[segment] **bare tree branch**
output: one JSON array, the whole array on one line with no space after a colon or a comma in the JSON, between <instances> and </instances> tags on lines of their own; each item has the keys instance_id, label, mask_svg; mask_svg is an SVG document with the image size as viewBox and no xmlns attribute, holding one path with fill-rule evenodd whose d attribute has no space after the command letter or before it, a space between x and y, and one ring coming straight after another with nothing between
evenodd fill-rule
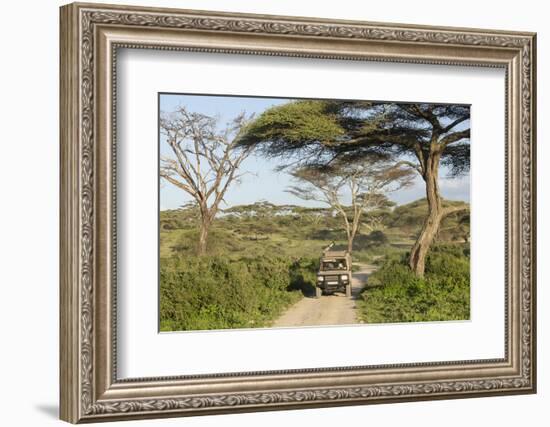
<instances>
[{"instance_id":1,"label":"bare tree branch","mask_svg":"<svg viewBox=\"0 0 550 427\"><path fill-rule=\"evenodd\" d=\"M235 141L248 124L252 117L242 113L220 131L217 118L189 111L185 106L181 106L171 113L162 112L160 122L160 133L170 148L173 157L161 157L160 177L170 183L183 190L193 198L197 204L201 215L201 232L199 240L199 254L205 254L208 230L230 185L243 175L237 172L242 163L252 151L252 147L238 147Z\"/></svg>"},{"instance_id":2,"label":"bare tree branch","mask_svg":"<svg viewBox=\"0 0 550 427\"><path fill-rule=\"evenodd\" d=\"M465 116L459 117L448 125L443 128L442 130L442 134L444 134L448 132L454 128L454 127L463 122L470 119L469 115Z\"/></svg>"},{"instance_id":3,"label":"bare tree branch","mask_svg":"<svg viewBox=\"0 0 550 427\"><path fill-rule=\"evenodd\" d=\"M415 175L414 169L419 166L409 162L405 162L393 165L385 162L372 162L366 161L360 164L337 161L329 168L304 167L294 169L291 174L299 184L290 187L286 190L295 196L304 200L313 200L326 204L337 212L342 219L348 242L348 249L351 253L353 247L353 242L365 215L388 204L388 200L385 194L408 185L412 182ZM343 201L349 197L350 207L346 206Z\"/></svg>"},{"instance_id":4,"label":"bare tree branch","mask_svg":"<svg viewBox=\"0 0 550 427\"><path fill-rule=\"evenodd\" d=\"M455 142L465 139L470 138L470 129L460 131L448 134L440 140L440 144L445 147Z\"/></svg>"}]
</instances>

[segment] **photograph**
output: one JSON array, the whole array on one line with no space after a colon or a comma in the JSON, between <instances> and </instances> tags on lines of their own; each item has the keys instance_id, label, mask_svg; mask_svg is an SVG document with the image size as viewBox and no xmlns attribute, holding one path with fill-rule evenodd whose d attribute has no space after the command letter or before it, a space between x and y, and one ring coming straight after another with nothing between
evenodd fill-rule
<instances>
[{"instance_id":1,"label":"photograph","mask_svg":"<svg viewBox=\"0 0 550 427\"><path fill-rule=\"evenodd\" d=\"M159 328L160 332L260 328L303 327L440 321L465 321L470 320L470 105L370 100L312 99L206 94L158 93L159 197Z\"/></svg>"}]
</instances>

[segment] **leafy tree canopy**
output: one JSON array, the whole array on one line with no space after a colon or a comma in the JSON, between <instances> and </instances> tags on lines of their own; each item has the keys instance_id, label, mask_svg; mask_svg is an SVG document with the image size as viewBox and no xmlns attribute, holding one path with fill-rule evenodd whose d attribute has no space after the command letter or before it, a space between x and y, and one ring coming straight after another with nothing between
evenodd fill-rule
<instances>
[{"instance_id":1,"label":"leafy tree canopy","mask_svg":"<svg viewBox=\"0 0 550 427\"><path fill-rule=\"evenodd\" d=\"M440 151L441 163L448 167L450 174L456 176L467 172L470 166L469 131L470 108L465 105L385 103L356 101L304 100L272 107L256 118L239 138L238 143L242 146L254 147L265 156L272 157L293 158L302 164L327 164L337 157L347 161L363 160L367 157L385 159L398 157L407 161L421 174L427 158L436 150Z\"/></svg>"},{"instance_id":2,"label":"leafy tree canopy","mask_svg":"<svg viewBox=\"0 0 550 427\"><path fill-rule=\"evenodd\" d=\"M322 151L322 147L331 145L345 137L345 129L340 125L338 116L331 103L325 101L309 100L295 101L268 109L254 120L239 139L239 146L254 146L263 154L269 157L292 155L296 151L300 151L309 146ZM258 144L265 141L265 144Z\"/></svg>"}]
</instances>

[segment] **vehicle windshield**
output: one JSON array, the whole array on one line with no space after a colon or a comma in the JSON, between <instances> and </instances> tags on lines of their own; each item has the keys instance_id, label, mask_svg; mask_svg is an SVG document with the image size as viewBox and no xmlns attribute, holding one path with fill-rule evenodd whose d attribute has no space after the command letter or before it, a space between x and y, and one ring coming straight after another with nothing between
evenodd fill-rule
<instances>
[{"instance_id":1,"label":"vehicle windshield","mask_svg":"<svg viewBox=\"0 0 550 427\"><path fill-rule=\"evenodd\" d=\"M331 270L346 270L346 260L344 259L332 259L330 260L323 260L321 264L321 269L322 271Z\"/></svg>"}]
</instances>

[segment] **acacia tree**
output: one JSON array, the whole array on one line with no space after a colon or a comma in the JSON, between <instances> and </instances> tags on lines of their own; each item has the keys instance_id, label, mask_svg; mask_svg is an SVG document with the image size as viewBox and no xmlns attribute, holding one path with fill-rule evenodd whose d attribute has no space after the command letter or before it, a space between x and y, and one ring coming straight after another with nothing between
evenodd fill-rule
<instances>
[{"instance_id":1,"label":"acacia tree","mask_svg":"<svg viewBox=\"0 0 550 427\"><path fill-rule=\"evenodd\" d=\"M162 111L160 119L160 132L170 149L172 156L161 156L160 174L161 178L181 189L193 198L198 207L200 218L200 229L197 252L200 256L206 254L209 229L228 188L243 175L238 172L241 164L251 151L251 147L238 147L236 141L242 133L250 119L243 113L234 118L226 127L220 130L217 118L190 111L181 105L175 111L168 113Z\"/></svg>"},{"instance_id":2,"label":"acacia tree","mask_svg":"<svg viewBox=\"0 0 550 427\"><path fill-rule=\"evenodd\" d=\"M368 106L342 103L338 107L343 118L342 123L347 131L347 139L338 149L342 152L353 153L353 158L360 159L370 155L382 153L393 156L400 164L407 164L419 173L425 184L428 212L418 236L410 252L409 263L411 270L421 277L424 273L426 255L438 232L443 218L454 212L467 209L466 205L443 207L442 199L439 187L439 175L441 163L449 167L451 177L455 177L470 169L470 107L461 105L411 104L372 104ZM372 121L365 125L365 116Z\"/></svg>"},{"instance_id":3,"label":"acacia tree","mask_svg":"<svg viewBox=\"0 0 550 427\"><path fill-rule=\"evenodd\" d=\"M470 130L469 126L470 110L468 106L458 105L414 104L332 101L297 101L287 104L271 108L257 118L240 140L239 144L246 147L255 146L267 156L278 156L288 159L288 165L328 165L345 155L348 161L360 163L371 157L391 159L397 164L408 166L417 171L425 183L428 212L416 241L411 250L409 261L410 268L420 277L424 274L426 255L445 216L465 207L443 208L439 185L440 164L447 165L451 176L458 176L470 168Z\"/></svg>"},{"instance_id":4,"label":"acacia tree","mask_svg":"<svg viewBox=\"0 0 550 427\"><path fill-rule=\"evenodd\" d=\"M412 179L412 172L408 167L389 165L385 162L366 162L356 164L341 161L333 163L330 167L310 166L298 167L290 173L300 184L289 187L288 192L304 200L311 200L324 203L336 211L342 220L347 239L347 248L350 254L353 250L353 243L364 215L375 210L385 207L390 203L385 193L396 190L410 183ZM346 205L344 200L349 198L351 205ZM376 218L369 218L374 224Z\"/></svg>"}]
</instances>

